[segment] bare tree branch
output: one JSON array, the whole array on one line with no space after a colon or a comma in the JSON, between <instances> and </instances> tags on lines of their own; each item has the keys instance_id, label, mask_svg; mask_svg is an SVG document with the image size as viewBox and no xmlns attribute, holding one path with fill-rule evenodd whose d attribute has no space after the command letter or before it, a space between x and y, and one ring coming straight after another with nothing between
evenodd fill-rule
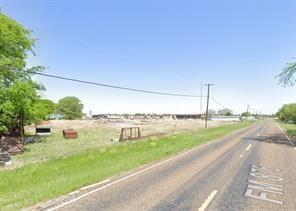
<instances>
[{"instance_id":1,"label":"bare tree branch","mask_svg":"<svg viewBox=\"0 0 296 211\"><path fill-rule=\"evenodd\" d=\"M295 79L296 69L296 60L295 62L287 63L285 67L283 68L282 72L278 75L275 77L279 78L279 84L282 84L283 87L292 86L296 83L296 77Z\"/></svg>"}]
</instances>

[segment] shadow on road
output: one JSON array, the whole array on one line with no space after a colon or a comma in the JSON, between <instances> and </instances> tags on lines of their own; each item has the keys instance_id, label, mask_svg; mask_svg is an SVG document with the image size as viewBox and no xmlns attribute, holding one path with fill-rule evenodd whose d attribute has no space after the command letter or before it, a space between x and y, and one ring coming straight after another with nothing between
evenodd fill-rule
<instances>
[{"instance_id":1,"label":"shadow on road","mask_svg":"<svg viewBox=\"0 0 296 211\"><path fill-rule=\"evenodd\" d=\"M243 138L245 140L253 140L262 142L278 144L282 145L286 145L288 147L292 147L291 143L289 141L285 136L284 134L280 133L273 133L269 135L252 136ZM294 140L292 140L293 144L296 145L296 141Z\"/></svg>"}]
</instances>

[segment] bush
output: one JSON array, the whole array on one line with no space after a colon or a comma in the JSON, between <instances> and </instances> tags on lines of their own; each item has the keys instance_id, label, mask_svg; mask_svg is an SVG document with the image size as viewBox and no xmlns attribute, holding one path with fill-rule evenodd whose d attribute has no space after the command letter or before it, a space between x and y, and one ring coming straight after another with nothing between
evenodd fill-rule
<instances>
[{"instance_id":1,"label":"bush","mask_svg":"<svg viewBox=\"0 0 296 211\"><path fill-rule=\"evenodd\" d=\"M277 113L278 118L282 121L286 122L290 122L291 123L296 124L296 103L291 103L293 104L287 104L282 106L282 107Z\"/></svg>"}]
</instances>

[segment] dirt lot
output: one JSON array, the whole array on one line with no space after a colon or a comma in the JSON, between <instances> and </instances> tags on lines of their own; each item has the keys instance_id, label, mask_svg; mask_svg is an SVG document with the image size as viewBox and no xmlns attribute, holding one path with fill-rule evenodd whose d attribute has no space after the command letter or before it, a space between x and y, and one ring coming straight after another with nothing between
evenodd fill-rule
<instances>
[{"instance_id":1,"label":"dirt lot","mask_svg":"<svg viewBox=\"0 0 296 211\"><path fill-rule=\"evenodd\" d=\"M13 168L21 166L25 164L40 162L47 160L56 159L67 156L84 152L95 148L102 149L107 146L114 144L120 144L115 140L119 140L120 130L123 127L128 127L139 126L141 129L141 133L143 137L154 136L162 136L167 134L178 133L186 131L196 131L204 127L204 121L198 120L123 120L119 119L115 120L54 120L46 123L52 128L52 135L44 137L37 137L33 136L35 142L26 144L26 149L25 154L13 156L12 160L14 164L8 168ZM78 138L74 140L64 139L62 133L62 129L72 128L78 131ZM219 122L209 122L209 127L215 127L224 124L229 124L231 123ZM26 128L26 134L34 134L35 127L31 126ZM26 139L29 140L33 138L31 137Z\"/></svg>"},{"instance_id":2,"label":"dirt lot","mask_svg":"<svg viewBox=\"0 0 296 211\"><path fill-rule=\"evenodd\" d=\"M142 132L143 136L162 135L170 133L186 131L190 131L197 130L204 127L204 121L200 120L195 120L191 119L185 120L169 120L171 119L163 120L129 120L122 119L118 120L53 120L48 123L55 132L60 131L67 128L71 128L79 130L80 129L89 129L102 128L117 131L119 136L120 129L124 127L136 127L136 126L140 127ZM230 124L225 122L209 121L209 127L215 127L224 124ZM29 131L33 132L35 128L30 126Z\"/></svg>"}]
</instances>

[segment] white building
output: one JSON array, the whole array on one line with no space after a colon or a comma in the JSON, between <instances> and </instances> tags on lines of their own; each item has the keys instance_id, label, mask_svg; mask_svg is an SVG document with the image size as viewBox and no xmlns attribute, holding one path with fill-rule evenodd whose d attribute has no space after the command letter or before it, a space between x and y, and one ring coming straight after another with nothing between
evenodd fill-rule
<instances>
[{"instance_id":1,"label":"white building","mask_svg":"<svg viewBox=\"0 0 296 211\"><path fill-rule=\"evenodd\" d=\"M213 121L230 121L234 122L237 121L241 121L242 119L240 115L233 115L229 116L211 116L209 119Z\"/></svg>"}]
</instances>

